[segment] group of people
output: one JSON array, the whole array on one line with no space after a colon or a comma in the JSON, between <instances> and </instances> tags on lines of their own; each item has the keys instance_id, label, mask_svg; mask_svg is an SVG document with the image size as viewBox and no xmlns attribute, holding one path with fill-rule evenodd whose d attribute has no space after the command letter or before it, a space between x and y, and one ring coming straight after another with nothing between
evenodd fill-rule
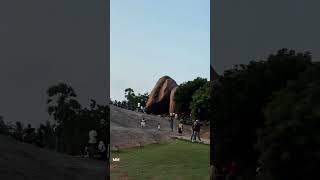
<instances>
[{"instance_id":1,"label":"group of people","mask_svg":"<svg viewBox=\"0 0 320 180\"><path fill-rule=\"evenodd\" d=\"M170 124L171 132L173 132L174 126L174 119L177 119L178 121L178 114L172 113L171 115L170 113L169 121L170 119ZM181 136L183 132L183 124L181 120L180 120L178 124L178 134Z\"/></svg>"},{"instance_id":2,"label":"group of people","mask_svg":"<svg viewBox=\"0 0 320 180\"><path fill-rule=\"evenodd\" d=\"M202 125L199 120L197 120L193 123L192 128L191 142L195 142L198 137L199 142L200 140L201 142L200 134L200 130ZM177 119L178 121L178 115L173 113L172 112L169 116L169 120L171 132L175 131L174 130L174 121L175 123L174 119ZM183 125L182 120L180 120L178 124L178 133L181 137L182 136L184 128ZM140 123L140 127L143 128L147 127L146 126L146 121L144 117L143 117ZM161 129L161 125L159 121L157 127L160 132Z\"/></svg>"},{"instance_id":3,"label":"group of people","mask_svg":"<svg viewBox=\"0 0 320 180\"><path fill-rule=\"evenodd\" d=\"M95 130L91 130L89 133L89 140L88 144L85 148L85 157L87 157L101 160L106 161L107 159L108 150L107 149L103 140L99 140L99 143L97 140L97 135L98 135L96 131Z\"/></svg>"}]
</instances>

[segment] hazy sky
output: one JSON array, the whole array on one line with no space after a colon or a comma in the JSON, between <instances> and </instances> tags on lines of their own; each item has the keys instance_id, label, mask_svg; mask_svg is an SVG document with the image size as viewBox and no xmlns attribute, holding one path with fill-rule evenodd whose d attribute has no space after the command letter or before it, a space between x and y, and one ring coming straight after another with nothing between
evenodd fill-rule
<instances>
[{"instance_id":1,"label":"hazy sky","mask_svg":"<svg viewBox=\"0 0 320 180\"><path fill-rule=\"evenodd\" d=\"M48 115L46 111L46 91L48 87L59 82L65 82L71 85L77 92L81 103L86 104L91 97L104 104L109 97L108 92L108 73L106 46L107 25L106 16L106 5L104 1L70 0L56 0L52 1L38 0L0 0L0 77L1 86L0 101L0 115L4 116L5 120L13 122L16 121L29 122L35 125L48 119Z\"/></svg>"},{"instance_id":2,"label":"hazy sky","mask_svg":"<svg viewBox=\"0 0 320 180\"><path fill-rule=\"evenodd\" d=\"M110 65L111 67L110 92L112 100L124 100L124 89L129 87L134 89L138 93L150 92L159 78L165 75L172 77L179 84L183 82L188 81L200 76L209 79L210 75L210 0L111 0L111 20Z\"/></svg>"},{"instance_id":3,"label":"hazy sky","mask_svg":"<svg viewBox=\"0 0 320 180\"><path fill-rule=\"evenodd\" d=\"M213 14L211 21L213 27L212 36L213 49L212 54L211 63L218 73L220 73L236 64L242 63L247 64L250 60L257 59L265 59L270 53L274 53L281 48L287 48L299 51L308 51L312 52L314 60L320 61L320 25L319 21L320 13L319 9L320 5L320 0L258 0L214 0L213 6L211 10Z\"/></svg>"}]
</instances>

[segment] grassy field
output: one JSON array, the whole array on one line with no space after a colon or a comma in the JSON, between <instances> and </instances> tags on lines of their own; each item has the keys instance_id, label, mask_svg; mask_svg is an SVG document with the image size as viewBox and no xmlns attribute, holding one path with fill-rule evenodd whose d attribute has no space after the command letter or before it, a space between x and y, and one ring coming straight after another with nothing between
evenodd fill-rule
<instances>
[{"instance_id":1,"label":"grassy field","mask_svg":"<svg viewBox=\"0 0 320 180\"><path fill-rule=\"evenodd\" d=\"M132 180L209 180L209 152L210 146L202 144L188 142L180 140L177 140L169 143L148 145L144 147L127 149L119 152L112 152L112 157L119 157L121 162L112 163L111 172L111 180L123 180L127 179Z\"/></svg>"}]
</instances>

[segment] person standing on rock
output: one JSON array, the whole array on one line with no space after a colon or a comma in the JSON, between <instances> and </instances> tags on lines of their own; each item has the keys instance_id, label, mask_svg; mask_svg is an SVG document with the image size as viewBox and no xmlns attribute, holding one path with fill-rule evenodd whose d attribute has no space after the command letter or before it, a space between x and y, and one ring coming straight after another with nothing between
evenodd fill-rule
<instances>
[{"instance_id":1,"label":"person standing on rock","mask_svg":"<svg viewBox=\"0 0 320 180\"><path fill-rule=\"evenodd\" d=\"M174 119L173 116L170 116L170 122L171 132L173 132L174 123Z\"/></svg>"},{"instance_id":2,"label":"person standing on rock","mask_svg":"<svg viewBox=\"0 0 320 180\"><path fill-rule=\"evenodd\" d=\"M144 128L146 126L146 122L144 116L141 121L141 128Z\"/></svg>"}]
</instances>

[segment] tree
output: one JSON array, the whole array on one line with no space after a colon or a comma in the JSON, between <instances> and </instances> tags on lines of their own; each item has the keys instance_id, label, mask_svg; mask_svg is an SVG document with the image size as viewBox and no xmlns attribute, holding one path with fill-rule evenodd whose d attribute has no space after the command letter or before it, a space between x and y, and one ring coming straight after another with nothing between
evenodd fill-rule
<instances>
[{"instance_id":1,"label":"tree","mask_svg":"<svg viewBox=\"0 0 320 180\"><path fill-rule=\"evenodd\" d=\"M207 83L207 79L198 77L192 81L189 81L181 84L177 89L174 99L176 103L177 111L180 113L185 113L189 114L191 112L190 105L192 98L193 95L196 91Z\"/></svg>"},{"instance_id":2,"label":"tree","mask_svg":"<svg viewBox=\"0 0 320 180\"><path fill-rule=\"evenodd\" d=\"M76 94L72 87L64 83L60 83L57 85L52 86L47 90L48 98L48 111L49 115L52 115L54 119L57 123L57 134L59 142L58 145L58 150L66 151L70 154L74 153L75 149L73 148L74 142L72 138L74 136L75 130L74 126L76 123L77 115L82 106L79 103L76 99Z\"/></svg>"},{"instance_id":3,"label":"tree","mask_svg":"<svg viewBox=\"0 0 320 180\"><path fill-rule=\"evenodd\" d=\"M5 122L4 121L2 116L0 116L0 134L7 135L9 134L9 129Z\"/></svg>"},{"instance_id":4,"label":"tree","mask_svg":"<svg viewBox=\"0 0 320 180\"><path fill-rule=\"evenodd\" d=\"M18 121L15 123L15 125L13 129L14 130L12 135L13 135L14 138L19 141L23 141L23 137L24 131L25 127L24 129L24 124L22 122Z\"/></svg>"},{"instance_id":5,"label":"tree","mask_svg":"<svg viewBox=\"0 0 320 180\"><path fill-rule=\"evenodd\" d=\"M137 105L136 102L136 96L133 89L132 88L128 88L126 89L125 90L125 98L127 99L128 105L128 109L133 110L135 109Z\"/></svg>"},{"instance_id":6,"label":"tree","mask_svg":"<svg viewBox=\"0 0 320 180\"><path fill-rule=\"evenodd\" d=\"M252 61L247 65L241 65L237 66L232 69L225 71L224 75L219 79L219 83L214 86L212 107L213 109L213 124L210 132L214 135L214 155L212 156L215 163L222 166L225 161L232 159L236 160L241 168L241 173L249 178L254 176L258 157L258 152L253 148L257 141L256 131L263 126L264 118L262 110L268 101L273 92L277 91L285 87L288 81L297 79L299 74L311 65L311 54L307 52L305 53L298 53L285 49L281 49L274 55L270 55L266 61Z\"/></svg>"},{"instance_id":7,"label":"tree","mask_svg":"<svg viewBox=\"0 0 320 180\"><path fill-rule=\"evenodd\" d=\"M51 121L46 121L44 125L44 126L45 137L46 147L50 149L54 149L55 147L55 134L53 125L49 122Z\"/></svg>"},{"instance_id":8,"label":"tree","mask_svg":"<svg viewBox=\"0 0 320 180\"><path fill-rule=\"evenodd\" d=\"M301 75L299 79L288 84L287 87L276 93L272 97L272 101L268 103L264 111L265 118L264 127L259 130L259 140L257 144L257 148L260 153L259 159L263 164L263 171L259 178L264 179L275 179L273 180L290 179L296 180L305 179L319 179L320 177L317 171L317 165L320 160L319 151L320 153L320 133L319 129L320 125L320 65L314 65Z\"/></svg>"},{"instance_id":9,"label":"tree","mask_svg":"<svg viewBox=\"0 0 320 180\"><path fill-rule=\"evenodd\" d=\"M201 87L193 94L192 99L190 106L192 117L195 119L204 120L208 121L209 120L210 112L210 89L210 83L208 82L202 87Z\"/></svg>"}]
</instances>

